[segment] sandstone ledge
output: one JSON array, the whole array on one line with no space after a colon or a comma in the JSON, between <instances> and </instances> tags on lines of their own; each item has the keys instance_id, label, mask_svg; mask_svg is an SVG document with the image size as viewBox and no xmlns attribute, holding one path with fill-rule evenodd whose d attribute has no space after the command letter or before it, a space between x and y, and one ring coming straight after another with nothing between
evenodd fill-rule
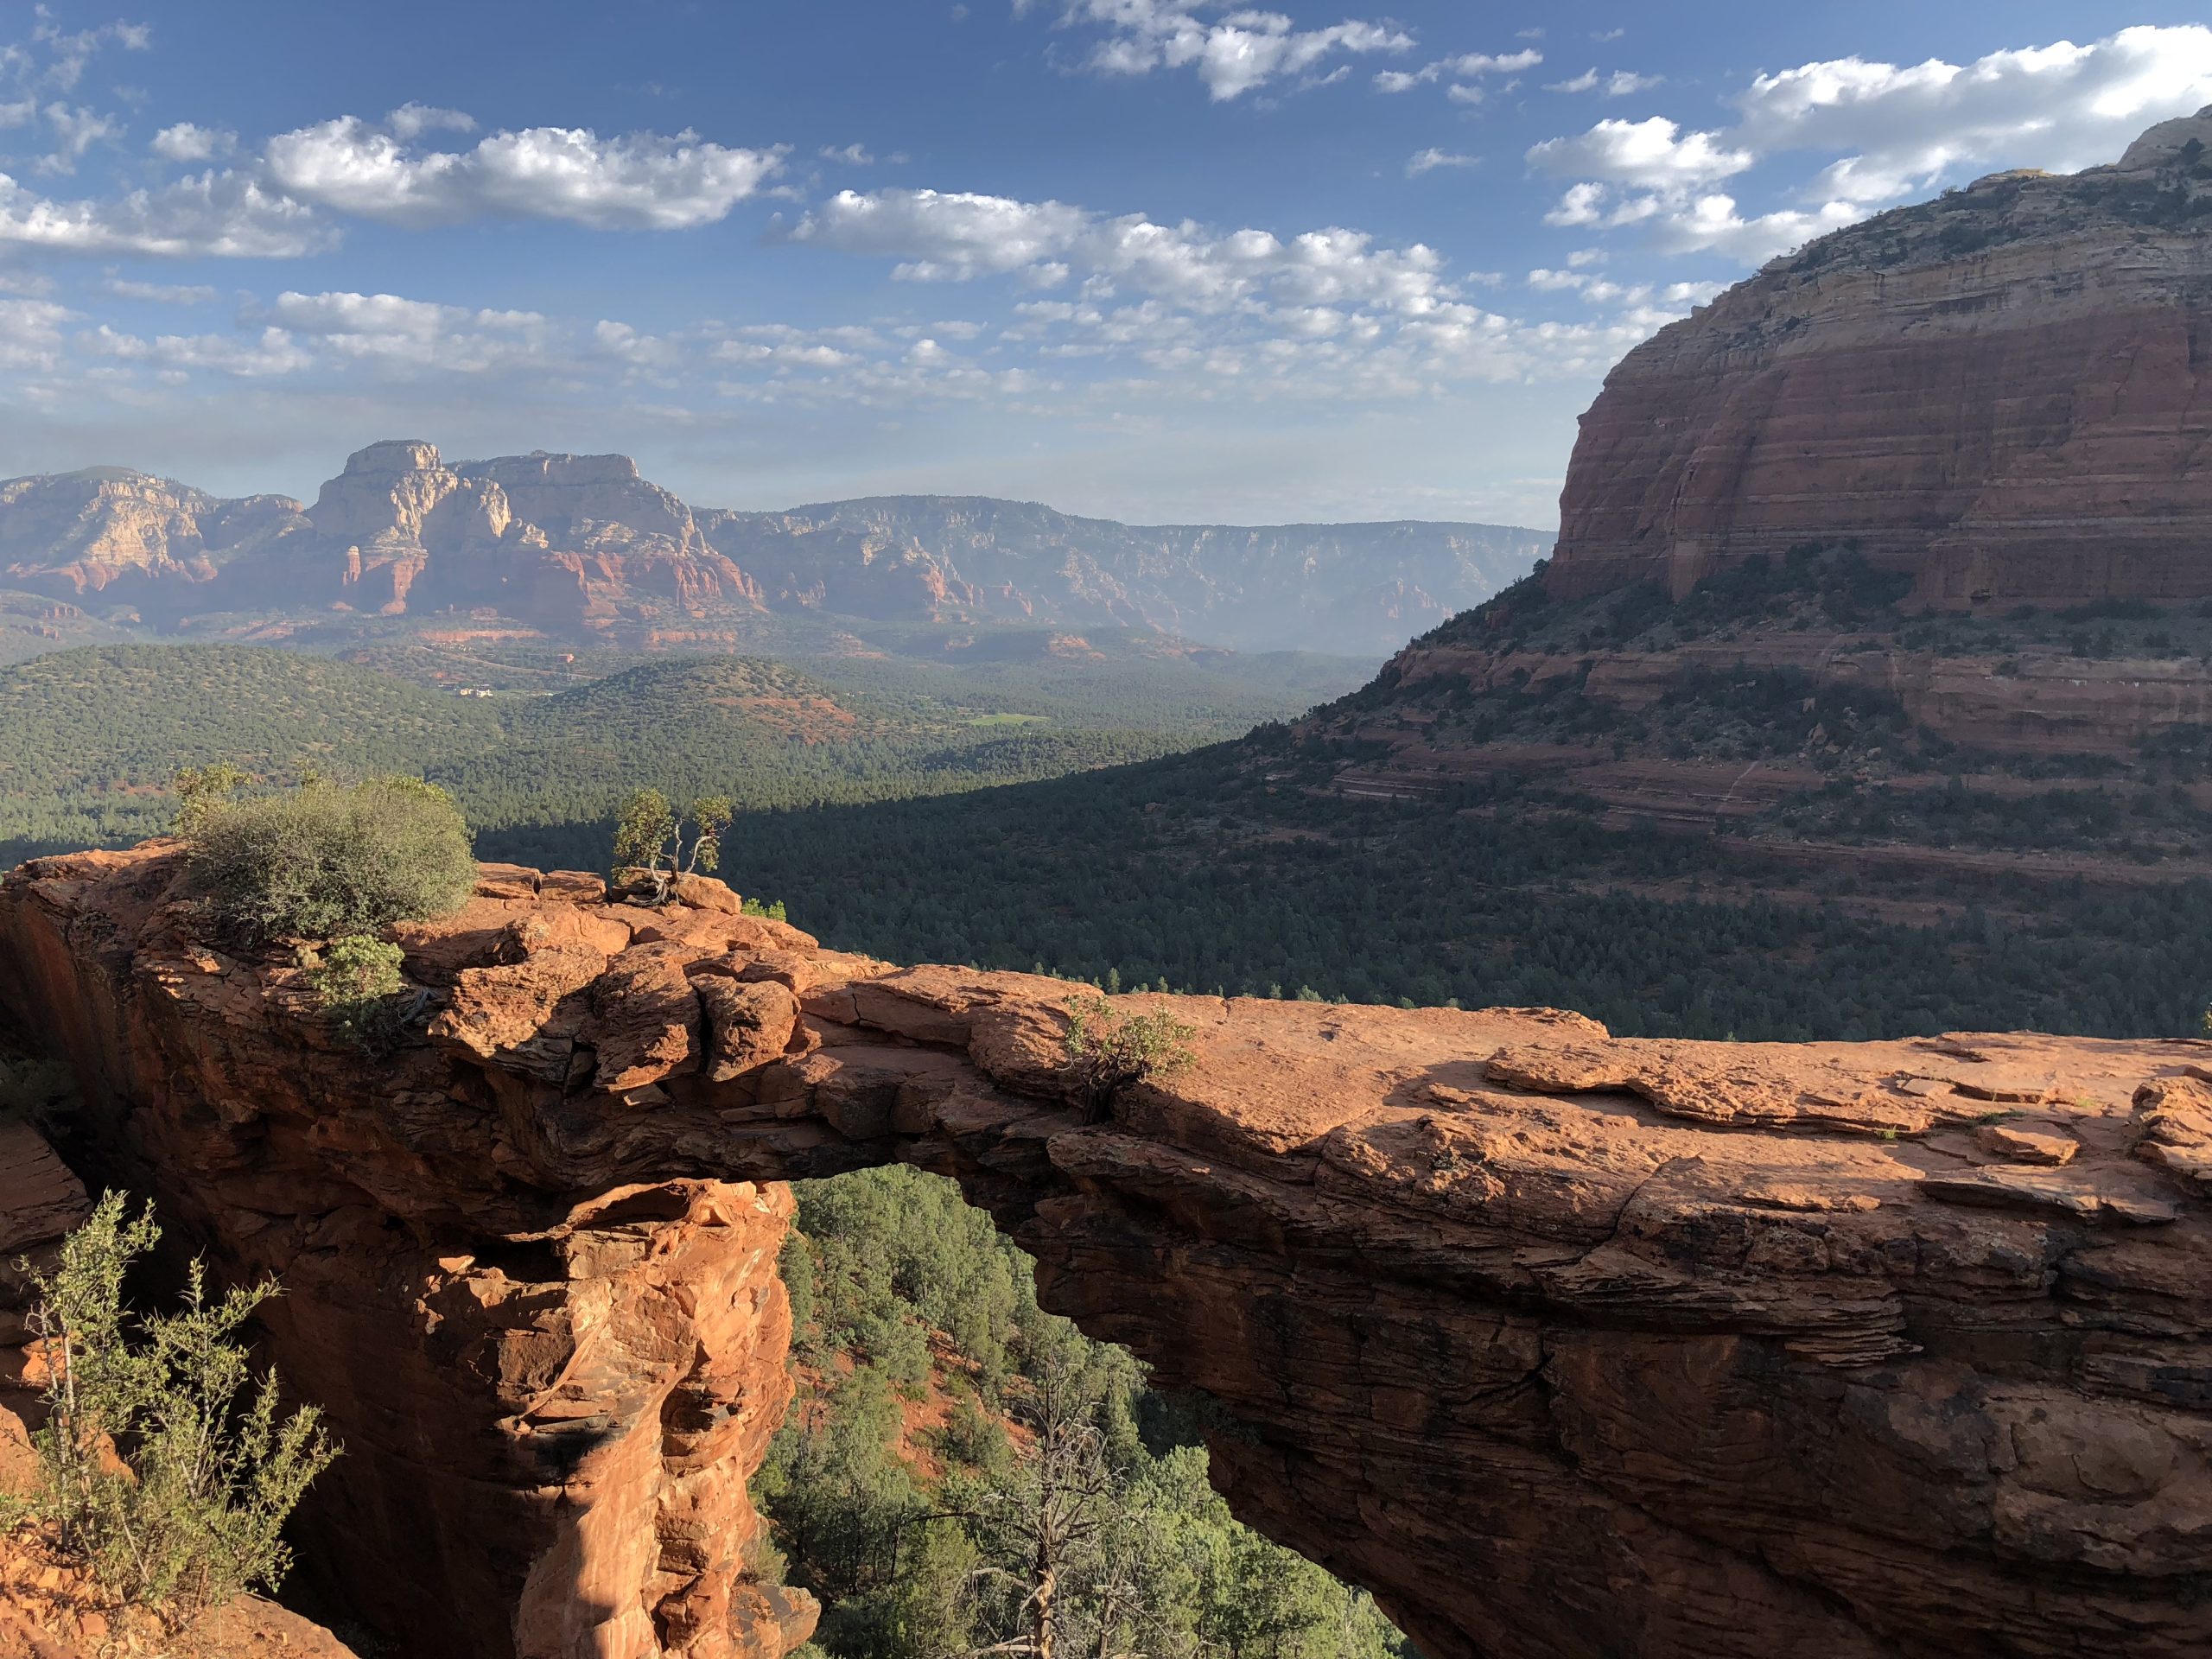
<instances>
[{"instance_id":1,"label":"sandstone ledge","mask_svg":"<svg viewBox=\"0 0 2212 1659\"><path fill-rule=\"evenodd\" d=\"M567 902L588 886L501 871L460 916L404 932L411 972L435 1005L423 1039L369 1067L306 1007L292 968L216 949L175 894L173 848L35 860L0 886L0 1011L76 1065L105 1152L233 1269L283 1274L276 1357L331 1412L350 1456L315 1522L348 1541L321 1559L357 1590L427 1574L423 1605L393 1611L425 1653L779 1656L804 1637L811 1612L747 1572L744 1481L784 1404L780 1180L902 1158L952 1175L1037 1257L1046 1302L1224 1405L1215 1475L1246 1520L1365 1585L1435 1659L1554 1655L2187 1655L2212 1644L2212 1344L2208 1344L2212 1046L1991 1034L1864 1045L1749 1046L1618 1040L1580 1015L1150 998L1195 1027L1195 1065L1091 1123L1071 1105L1061 1065L1069 985L1029 976L894 966L823 950L798 931L714 909Z\"/></svg>"}]
</instances>

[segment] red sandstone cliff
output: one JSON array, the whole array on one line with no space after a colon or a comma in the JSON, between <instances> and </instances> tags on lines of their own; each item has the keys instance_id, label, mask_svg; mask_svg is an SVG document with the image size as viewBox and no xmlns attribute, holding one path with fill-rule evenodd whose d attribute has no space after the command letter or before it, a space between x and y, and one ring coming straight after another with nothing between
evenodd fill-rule
<instances>
[{"instance_id":1,"label":"red sandstone cliff","mask_svg":"<svg viewBox=\"0 0 2212 1659\"><path fill-rule=\"evenodd\" d=\"M1462 524L1135 527L990 498L897 497L812 505L782 513L694 509L645 478L627 456L544 454L450 463L425 442L376 442L353 454L309 506L275 495L227 501L168 480L117 467L0 481L0 586L65 600L133 607L161 626L224 613L282 613L334 626L332 613L424 617L457 610L572 638L621 634L649 648L740 636L765 613L939 623L1152 629L1237 648L1384 652L1521 573L1550 540L1535 531Z\"/></svg>"},{"instance_id":2,"label":"red sandstone cliff","mask_svg":"<svg viewBox=\"0 0 2212 1659\"><path fill-rule=\"evenodd\" d=\"M159 845L33 861L0 887L0 1009L76 1065L99 1143L232 1270L283 1274L270 1349L348 1444L302 1538L307 1557L422 1655L780 1656L804 1632L810 1610L747 1572L745 1480L784 1402L785 1310L772 1268L787 1202L772 1181L903 1157L950 1173L1038 1258L1046 1301L1222 1403L1215 1474L1243 1517L1361 1583L1438 1659L2132 1656L2178 1659L2212 1644L2212 1090L2209 1046L1993 1037L1798 1048L1616 1040L1577 1015L1179 1000L1198 1063L1092 1123L1067 1103L1065 985L1047 979L868 963L734 912L712 883L664 912L602 903L591 880L487 868L483 896L448 922L403 931L410 976L440 1003L425 1037L372 1066L335 1042L281 957L240 957L207 944Z\"/></svg>"},{"instance_id":3,"label":"red sandstone cliff","mask_svg":"<svg viewBox=\"0 0 2212 1659\"><path fill-rule=\"evenodd\" d=\"M1942 605L2212 594L2212 471L2201 461L2212 434L2212 372L2206 367L2212 273L2211 111L2147 134L2120 163L2068 176L2008 172L1828 235L1772 264L1624 358L1583 420L1561 498L1561 530L1548 584L1562 599L1655 578L1680 597L1700 577L1726 563L1810 542L1853 541L1873 560L1916 572L1919 598Z\"/></svg>"}]
</instances>

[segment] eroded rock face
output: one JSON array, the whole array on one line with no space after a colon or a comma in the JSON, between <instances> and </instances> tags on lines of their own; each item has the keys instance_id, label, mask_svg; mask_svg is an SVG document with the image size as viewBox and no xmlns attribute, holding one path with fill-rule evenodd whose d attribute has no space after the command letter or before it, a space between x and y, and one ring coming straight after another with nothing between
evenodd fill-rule
<instances>
[{"instance_id":1,"label":"eroded rock face","mask_svg":"<svg viewBox=\"0 0 2212 1659\"><path fill-rule=\"evenodd\" d=\"M963 497L888 497L768 512L693 509L622 456L546 454L448 462L427 442L381 441L353 454L308 509L280 496L229 500L119 467L0 481L0 584L73 601L90 595L140 605L158 622L209 610L434 615L456 610L575 638L620 634L648 648L728 648L762 611L938 623L1149 628L1236 648L1383 652L1524 571L1551 539L1534 531L1466 524L1147 527L1076 518L1032 504ZM1026 646L1062 654L1067 641Z\"/></svg>"},{"instance_id":2,"label":"eroded rock face","mask_svg":"<svg viewBox=\"0 0 2212 1659\"><path fill-rule=\"evenodd\" d=\"M55 597L162 601L212 580L221 560L249 555L297 531L304 522L298 502L270 494L226 500L170 480L122 468L98 467L66 474L21 478L0 482L0 583Z\"/></svg>"},{"instance_id":3,"label":"eroded rock face","mask_svg":"<svg viewBox=\"0 0 2212 1659\"><path fill-rule=\"evenodd\" d=\"M1025 976L890 965L823 950L797 931L720 911L561 901L576 886L499 873L464 919L410 934L410 970L441 1002L423 1039L369 1068L304 1007L294 968L217 949L175 894L173 849L35 860L0 888L0 1008L73 1058L113 1152L232 1267L286 1275L272 1347L349 1443L311 1551L357 1588L421 1583L389 1616L416 1653L780 1655L798 1642L810 1613L743 1572L744 1480L783 1402L784 1309L772 1268L788 1203L773 1182L901 1158L951 1174L1038 1258L1045 1300L1222 1404L1215 1476L1246 1520L1363 1585L1437 1659L1756 1656L2194 1656L2212 1643L2212 1202L2208 1046L1993 1036L1804 1047L1618 1040L1580 1015L1173 999L1196 1063L1092 1122L1069 1100L1065 984Z\"/></svg>"},{"instance_id":4,"label":"eroded rock face","mask_svg":"<svg viewBox=\"0 0 2212 1659\"><path fill-rule=\"evenodd\" d=\"M1852 541L1877 563L1914 571L1921 600L1950 605L2197 598L2212 593L2212 477L2195 460L2212 430L2202 348L2212 271L2212 179L2200 116L2152 130L2118 164L2067 176L2011 172L1828 235L1779 260L1628 354L1584 418L1562 495L1560 537L1547 582L1563 599L1656 579L1680 597L1706 574L1756 554L1779 558L1794 544Z\"/></svg>"}]
</instances>

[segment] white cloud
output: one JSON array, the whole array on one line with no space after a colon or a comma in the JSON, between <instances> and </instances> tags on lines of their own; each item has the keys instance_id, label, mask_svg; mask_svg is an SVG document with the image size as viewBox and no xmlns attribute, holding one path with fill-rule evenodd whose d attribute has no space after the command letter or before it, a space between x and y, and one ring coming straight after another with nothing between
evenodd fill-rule
<instances>
[{"instance_id":1,"label":"white cloud","mask_svg":"<svg viewBox=\"0 0 2212 1659\"><path fill-rule=\"evenodd\" d=\"M120 297L161 303L193 304L213 302L218 296L218 290L213 286L164 284L110 276L102 285L105 291Z\"/></svg>"},{"instance_id":2,"label":"white cloud","mask_svg":"<svg viewBox=\"0 0 2212 1659\"><path fill-rule=\"evenodd\" d=\"M1867 210L1859 204L1834 200L1809 210L1783 209L1745 218L1732 195L1716 193L1697 196L1684 207L1637 216L1651 219L1654 239L1662 250L1672 252L1716 251L1752 265L1866 217Z\"/></svg>"},{"instance_id":3,"label":"white cloud","mask_svg":"<svg viewBox=\"0 0 2212 1659\"><path fill-rule=\"evenodd\" d=\"M36 5L31 40L42 48L50 61L35 73L37 82L67 92L74 89L92 57L111 44L131 51L145 51L151 47L150 26L118 20L79 31L63 32L47 5Z\"/></svg>"},{"instance_id":4,"label":"white cloud","mask_svg":"<svg viewBox=\"0 0 2212 1659\"><path fill-rule=\"evenodd\" d=\"M174 373L191 370L207 370L246 378L270 378L300 372L314 366L315 359L282 328L270 326L251 338L213 334L158 336L151 340L118 331L103 323L78 340L91 353Z\"/></svg>"},{"instance_id":5,"label":"white cloud","mask_svg":"<svg viewBox=\"0 0 2212 1659\"><path fill-rule=\"evenodd\" d=\"M900 261L893 272L910 280L959 280L1046 269L1056 283L1071 271L1085 278L1087 294L1103 298L1122 285L1192 308L1220 309L1268 294L1291 302L1308 303L1353 296L1392 306L1421 305L1438 287L1439 256L1419 244L1402 250L1375 249L1366 235L1338 227L1308 232L1285 242L1259 229L1216 234L1189 222L1169 227L1137 215L1107 218L1065 203L919 190L889 190L866 194L842 191L796 226L791 238Z\"/></svg>"},{"instance_id":6,"label":"white cloud","mask_svg":"<svg viewBox=\"0 0 2212 1659\"><path fill-rule=\"evenodd\" d=\"M913 280L958 279L1037 267L1069 247L1091 219L1083 210L1054 201L1030 202L984 194L919 189L865 194L842 190L805 217L791 233L794 240L817 242L849 251L906 259L897 273Z\"/></svg>"},{"instance_id":7,"label":"white cloud","mask_svg":"<svg viewBox=\"0 0 2212 1659\"><path fill-rule=\"evenodd\" d=\"M1472 156L1447 152L1433 146L1415 153L1406 163L1405 173L1409 179L1439 168L1465 168L1479 165L1480 157Z\"/></svg>"},{"instance_id":8,"label":"white cloud","mask_svg":"<svg viewBox=\"0 0 2212 1659\"><path fill-rule=\"evenodd\" d=\"M1574 181L1546 218L1552 225L1604 228L1638 226L1663 250L1717 251L1752 264L1863 217L1878 207L1997 167L2031 167L2066 172L2113 160L2145 126L2212 104L2212 29L2196 25L2129 28L2084 46L2067 42L1992 53L1962 67L1936 59L1905 67L1850 56L1759 76L1732 100L1740 118L1732 129L1684 133L1670 120L1602 121L1581 135L1541 143L1528 152L1532 166ZM1746 214L1735 196L1710 188L1772 157L1808 152L1827 159L1791 191L1792 204Z\"/></svg>"},{"instance_id":9,"label":"white cloud","mask_svg":"<svg viewBox=\"0 0 2212 1659\"><path fill-rule=\"evenodd\" d=\"M385 124L391 132L402 141L410 141L426 131L446 130L465 133L475 130L478 124L474 118L462 111L410 101L389 112Z\"/></svg>"},{"instance_id":10,"label":"white cloud","mask_svg":"<svg viewBox=\"0 0 2212 1659\"><path fill-rule=\"evenodd\" d=\"M22 298L0 298L0 365L12 369L51 372L57 365L62 343L61 324L77 319L77 315L60 304L42 300Z\"/></svg>"},{"instance_id":11,"label":"white cloud","mask_svg":"<svg viewBox=\"0 0 2212 1659\"><path fill-rule=\"evenodd\" d=\"M1593 67L1581 74L1560 82L1546 84L1543 90L1562 93L1578 93L1597 90L1605 98L1627 96L1662 84L1664 77L1643 75L1630 71L1617 71L1604 76Z\"/></svg>"},{"instance_id":12,"label":"white cloud","mask_svg":"<svg viewBox=\"0 0 2212 1659\"><path fill-rule=\"evenodd\" d=\"M1590 303L1625 307L1620 316L1584 323L1522 323L1471 303L1465 295L1480 274L1452 280L1439 254L1418 244L1394 248L1340 226L1284 238L1259 228L1222 232L1189 222L1165 226L1141 215L1110 217L1059 202L921 191L843 192L800 222L792 239L896 262L895 272L912 280L973 280L995 275L1072 291L1069 296L1020 301L990 350L1031 353L1039 362L1126 359L1145 375L1222 395L1232 385L1269 396L1418 397L1446 382L1591 372L1667 317L1663 296L1574 278ZM789 376L806 366L791 341L746 333L721 355ZM941 352L951 331L930 331Z\"/></svg>"},{"instance_id":13,"label":"white cloud","mask_svg":"<svg viewBox=\"0 0 2212 1659\"><path fill-rule=\"evenodd\" d=\"M416 150L399 136L347 116L277 136L265 146L264 164L269 180L288 197L407 226L448 223L487 214L561 219L597 229L678 229L718 221L782 165L779 152L727 148L683 132L671 137L646 132L603 139L588 129L539 128L493 133L467 151Z\"/></svg>"},{"instance_id":14,"label":"white cloud","mask_svg":"<svg viewBox=\"0 0 2212 1659\"><path fill-rule=\"evenodd\" d=\"M858 166L872 165L877 158L861 143L856 142L842 146L824 146L817 152L820 159Z\"/></svg>"},{"instance_id":15,"label":"white cloud","mask_svg":"<svg viewBox=\"0 0 2212 1659\"><path fill-rule=\"evenodd\" d=\"M1415 71L1380 71L1373 79L1376 90L1388 93L1401 93L1443 79L1469 83L1486 74L1514 74L1542 63L1542 53L1532 48L1505 54L1469 54L1433 60ZM1463 102L1479 102L1481 92L1471 86L1454 86L1449 90Z\"/></svg>"},{"instance_id":16,"label":"white cloud","mask_svg":"<svg viewBox=\"0 0 2212 1659\"><path fill-rule=\"evenodd\" d=\"M2063 41L2046 47L1994 52L1962 67L1935 60L1906 67L1846 57L1758 77L1738 99L1742 139L1764 154L1786 150L1847 151L1807 186L1807 195L1864 202L1891 200L1969 169L2002 165L2069 171L2114 159L2147 124L2212 104L2212 28L2130 28L2083 47Z\"/></svg>"},{"instance_id":17,"label":"white cloud","mask_svg":"<svg viewBox=\"0 0 2212 1659\"><path fill-rule=\"evenodd\" d=\"M46 105L42 112L54 137L55 149L39 162L39 171L63 174L74 172L75 164L95 143L111 142L121 136L123 124L113 117L82 105L73 108L57 100Z\"/></svg>"},{"instance_id":18,"label":"white cloud","mask_svg":"<svg viewBox=\"0 0 2212 1659\"><path fill-rule=\"evenodd\" d=\"M1094 72L1138 76L1162 69L1194 68L1214 101L1228 101L1278 78L1306 75L1325 60L1334 55L1398 52L1411 49L1412 35L1385 23L1351 19L1320 29L1300 29L1281 12L1239 10L1216 22L1201 21L1195 0L1071 0L1061 19L1063 26L1103 24L1109 32L1091 48L1084 61Z\"/></svg>"},{"instance_id":19,"label":"white cloud","mask_svg":"<svg viewBox=\"0 0 2212 1659\"><path fill-rule=\"evenodd\" d=\"M162 129L156 134L149 145L154 153L168 160L186 163L207 161L220 154L226 154L235 147L236 134L227 130L203 126L186 121Z\"/></svg>"},{"instance_id":20,"label":"white cloud","mask_svg":"<svg viewBox=\"0 0 2212 1659\"><path fill-rule=\"evenodd\" d=\"M15 245L79 253L236 257L293 257L325 246L328 236L302 205L267 191L258 181L240 172L209 172L181 179L156 191L139 190L107 201L62 201L42 197L0 173L0 245Z\"/></svg>"},{"instance_id":21,"label":"white cloud","mask_svg":"<svg viewBox=\"0 0 2212 1659\"><path fill-rule=\"evenodd\" d=\"M470 308L409 299L394 295L330 291L313 295L286 290L269 307L269 317L283 332L318 341L338 357L373 361L386 366L434 367L443 372L479 372L490 368L516 366L538 354L543 343L548 320L538 313Z\"/></svg>"},{"instance_id":22,"label":"white cloud","mask_svg":"<svg viewBox=\"0 0 2212 1659\"><path fill-rule=\"evenodd\" d=\"M1530 164L1548 173L1655 190L1671 190L1713 182L1751 168L1757 159L1749 149L1726 148L1717 133L1697 131L1683 134L1675 122L1656 115L1639 123L1617 118L1601 121L1577 137L1548 139L1531 147L1526 156Z\"/></svg>"},{"instance_id":23,"label":"white cloud","mask_svg":"<svg viewBox=\"0 0 2212 1659\"><path fill-rule=\"evenodd\" d=\"M677 366L682 360L681 348L675 342L641 332L628 323L602 318L593 327L593 344L600 353L639 370L664 371Z\"/></svg>"}]
</instances>

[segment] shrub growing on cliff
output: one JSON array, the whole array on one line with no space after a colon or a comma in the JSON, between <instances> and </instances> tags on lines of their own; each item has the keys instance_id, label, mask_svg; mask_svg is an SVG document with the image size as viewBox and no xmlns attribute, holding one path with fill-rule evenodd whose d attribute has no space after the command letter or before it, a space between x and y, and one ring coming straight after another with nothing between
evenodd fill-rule
<instances>
[{"instance_id":1,"label":"shrub growing on cliff","mask_svg":"<svg viewBox=\"0 0 2212 1659\"><path fill-rule=\"evenodd\" d=\"M1186 1045L1196 1031L1164 1011L1134 1015L1117 1009L1106 996L1071 1000L1068 1005L1070 1023L1064 1040L1075 1085L1092 1116L1104 1116L1116 1095L1128 1085L1181 1069L1194 1058Z\"/></svg>"},{"instance_id":2,"label":"shrub growing on cliff","mask_svg":"<svg viewBox=\"0 0 2212 1659\"><path fill-rule=\"evenodd\" d=\"M458 906L471 893L477 875L468 830L451 798L442 790L416 779L385 776L347 787L319 781L286 792L206 803L187 819L191 879L226 929L252 941L279 938L321 939L377 932L396 921L437 915Z\"/></svg>"},{"instance_id":3,"label":"shrub growing on cliff","mask_svg":"<svg viewBox=\"0 0 2212 1659\"><path fill-rule=\"evenodd\" d=\"M239 1333L257 1306L276 1292L270 1282L211 1296L199 1261L192 1263L181 1312L136 1319L124 1310L122 1285L130 1268L160 1237L150 1211L129 1220L122 1195L110 1192L65 1243L54 1271L33 1275L40 1300L33 1319L50 1370L44 1396L50 1417L35 1437L41 1480L35 1508L111 1592L180 1621L253 1586L277 1587L291 1564L280 1529L308 1486L336 1456L312 1407L280 1415L275 1374L255 1379Z\"/></svg>"},{"instance_id":4,"label":"shrub growing on cliff","mask_svg":"<svg viewBox=\"0 0 2212 1659\"><path fill-rule=\"evenodd\" d=\"M626 798L618 813L613 852L615 869L638 871L652 888L655 899L664 899L677 874L696 873L710 874L718 868L721 838L733 819L733 806L727 797L703 796L679 811L659 790L639 789Z\"/></svg>"},{"instance_id":5,"label":"shrub growing on cliff","mask_svg":"<svg viewBox=\"0 0 2212 1659\"><path fill-rule=\"evenodd\" d=\"M351 934L336 938L321 951L302 948L300 961L318 1007L334 1016L356 1042L372 1049L383 1047L403 1023L403 1014L393 1003L403 987L402 969L404 953L399 946L368 934Z\"/></svg>"}]
</instances>

